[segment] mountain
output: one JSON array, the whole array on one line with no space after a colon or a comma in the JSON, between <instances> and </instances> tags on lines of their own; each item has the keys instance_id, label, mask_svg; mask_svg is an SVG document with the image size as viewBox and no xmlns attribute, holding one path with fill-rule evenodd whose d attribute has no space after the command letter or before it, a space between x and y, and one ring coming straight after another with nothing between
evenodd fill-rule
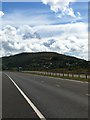
<instances>
[{"instance_id":1,"label":"mountain","mask_svg":"<svg viewBox=\"0 0 90 120\"><path fill-rule=\"evenodd\" d=\"M19 67L22 67L22 70L38 70L59 72L62 71L66 72L70 71L79 72L77 71L82 72L88 72L88 69L90 69L90 62L88 61L82 60L84 59L80 59L73 57L64 55L53 52L38 52L36 53L23 53L7 57L2 57L2 66L3 70L15 70Z\"/></svg>"}]
</instances>

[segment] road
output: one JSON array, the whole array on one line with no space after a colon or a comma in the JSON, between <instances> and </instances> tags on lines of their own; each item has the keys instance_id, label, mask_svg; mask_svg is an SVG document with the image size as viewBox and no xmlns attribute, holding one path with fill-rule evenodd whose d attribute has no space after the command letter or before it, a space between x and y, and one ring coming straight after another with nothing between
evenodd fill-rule
<instances>
[{"instance_id":1,"label":"road","mask_svg":"<svg viewBox=\"0 0 90 120\"><path fill-rule=\"evenodd\" d=\"M20 93L20 92L15 86L10 79L12 79L23 92L35 106L39 111L46 119L51 118L88 118L88 84L86 83L71 81L64 80L59 78L53 78L44 76L34 75L27 73L11 72L7 72L2 74L2 89L3 93L2 98L2 114L3 118L39 118L39 117L33 108L31 107Z\"/></svg>"},{"instance_id":2,"label":"road","mask_svg":"<svg viewBox=\"0 0 90 120\"><path fill-rule=\"evenodd\" d=\"M0 70L0 120L1 120L2 116L2 72Z\"/></svg>"}]
</instances>

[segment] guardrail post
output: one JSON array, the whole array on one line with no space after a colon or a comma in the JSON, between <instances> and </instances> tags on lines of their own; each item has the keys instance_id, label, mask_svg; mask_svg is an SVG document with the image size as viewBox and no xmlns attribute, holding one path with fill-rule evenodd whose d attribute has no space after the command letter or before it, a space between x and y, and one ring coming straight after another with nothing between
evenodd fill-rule
<instances>
[{"instance_id":1,"label":"guardrail post","mask_svg":"<svg viewBox=\"0 0 90 120\"><path fill-rule=\"evenodd\" d=\"M72 72L72 77L74 77L74 74Z\"/></svg>"},{"instance_id":2,"label":"guardrail post","mask_svg":"<svg viewBox=\"0 0 90 120\"><path fill-rule=\"evenodd\" d=\"M63 73L63 78L64 76L64 71Z\"/></svg>"},{"instance_id":3,"label":"guardrail post","mask_svg":"<svg viewBox=\"0 0 90 120\"><path fill-rule=\"evenodd\" d=\"M69 73L67 73L67 77L69 77Z\"/></svg>"},{"instance_id":4,"label":"guardrail post","mask_svg":"<svg viewBox=\"0 0 90 120\"><path fill-rule=\"evenodd\" d=\"M87 73L86 75L86 80L87 78Z\"/></svg>"},{"instance_id":5,"label":"guardrail post","mask_svg":"<svg viewBox=\"0 0 90 120\"><path fill-rule=\"evenodd\" d=\"M79 79L80 78L80 74L78 74Z\"/></svg>"}]
</instances>

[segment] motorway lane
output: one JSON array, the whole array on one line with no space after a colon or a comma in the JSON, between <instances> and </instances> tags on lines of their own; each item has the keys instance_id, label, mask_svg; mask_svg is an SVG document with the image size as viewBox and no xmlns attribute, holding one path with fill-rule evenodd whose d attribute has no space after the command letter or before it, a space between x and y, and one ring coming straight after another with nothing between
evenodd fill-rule
<instances>
[{"instance_id":1,"label":"motorway lane","mask_svg":"<svg viewBox=\"0 0 90 120\"><path fill-rule=\"evenodd\" d=\"M7 72L7 73L18 85L24 92L33 102L36 106L46 118L87 118L88 116L88 96L86 95L88 91L88 84L86 83L82 83L70 81L68 81L60 79L51 78L43 76L34 75L23 73ZM5 110L4 108L3 112ZM4 84L3 85L4 87ZM7 94L7 91L6 92Z\"/></svg>"},{"instance_id":2,"label":"motorway lane","mask_svg":"<svg viewBox=\"0 0 90 120\"><path fill-rule=\"evenodd\" d=\"M11 81L10 80L4 73L2 76L2 117L3 119L8 118L37 118L39 120L36 114L28 104L22 96L18 91Z\"/></svg>"},{"instance_id":3,"label":"motorway lane","mask_svg":"<svg viewBox=\"0 0 90 120\"><path fill-rule=\"evenodd\" d=\"M0 120L1 120L2 116L2 72L0 70Z\"/></svg>"}]
</instances>

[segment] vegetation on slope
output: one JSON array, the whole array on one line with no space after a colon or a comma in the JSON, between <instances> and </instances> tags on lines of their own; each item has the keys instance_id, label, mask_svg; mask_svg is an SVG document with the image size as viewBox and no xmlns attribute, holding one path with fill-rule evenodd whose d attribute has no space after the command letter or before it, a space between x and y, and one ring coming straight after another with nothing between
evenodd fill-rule
<instances>
[{"instance_id":1,"label":"vegetation on slope","mask_svg":"<svg viewBox=\"0 0 90 120\"><path fill-rule=\"evenodd\" d=\"M39 52L37 53L23 53L7 57L3 57L2 60L2 69L5 70L16 70L20 67L22 67L22 70L30 70L34 71L32 70L38 71L36 70L40 71L43 70L41 71L45 71L62 72L72 72L76 73L80 72L84 73L88 72L89 68L90 69L89 65L90 67L90 62L86 61L82 59L79 59L77 58L64 55L52 52Z\"/></svg>"}]
</instances>

